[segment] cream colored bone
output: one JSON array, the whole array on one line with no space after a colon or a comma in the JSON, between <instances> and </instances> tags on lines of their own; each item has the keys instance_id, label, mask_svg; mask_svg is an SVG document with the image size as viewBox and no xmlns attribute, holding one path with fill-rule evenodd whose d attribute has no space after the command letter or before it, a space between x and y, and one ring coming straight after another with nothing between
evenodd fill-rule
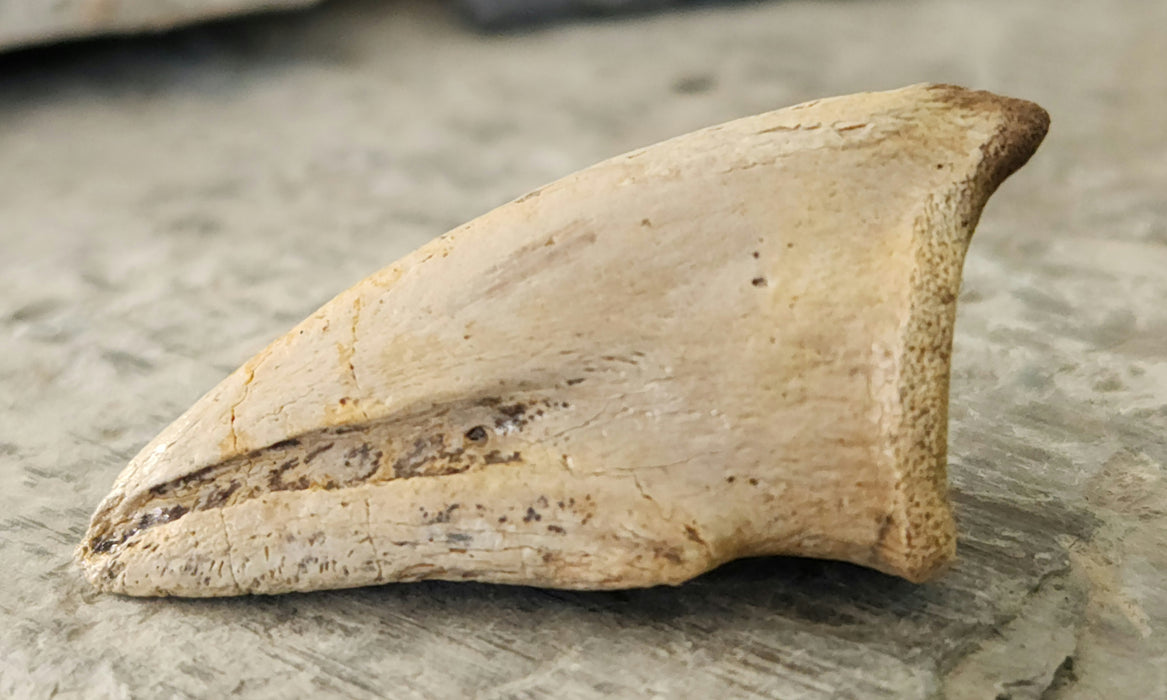
<instances>
[{"instance_id":1,"label":"cream colored bone","mask_svg":"<svg viewBox=\"0 0 1167 700\"><path fill-rule=\"evenodd\" d=\"M955 537L945 478L947 388L953 320L963 255L984 203L1000 182L1028 159L1046 132L1048 115L1032 103L933 84L817 101L716 126L600 163L516 200L445 235L341 294L224 380L156 438L128 465L95 515L78 555L86 576L99 589L134 595L210 596L311 590L423 579L475 580L591 590L677 584L737 557L780 554L848 560L915 581L929 579L954 559Z\"/></svg>"}]
</instances>

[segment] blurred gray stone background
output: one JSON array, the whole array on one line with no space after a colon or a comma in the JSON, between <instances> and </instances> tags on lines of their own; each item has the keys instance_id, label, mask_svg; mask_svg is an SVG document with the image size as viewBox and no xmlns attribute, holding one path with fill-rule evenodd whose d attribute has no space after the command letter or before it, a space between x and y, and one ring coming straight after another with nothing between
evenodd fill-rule
<instances>
[{"instance_id":1,"label":"blurred gray stone background","mask_svg":"<svg viewBox=\"0 0 1167 700\"><path fill-rule=\"evenodd\" d=\"M0 54L0 696L17 698L292 697L654 697L1134 699L1167 697L1167 129L1167 5L1157 0L1069 3L1052 0L811 0L740 3L481 34L453 4L387 0L333 0L305 10L266 14L133 38L106 38ZM959 305L952 387L950 476L962 532L959 567L935 584L916 586L846 564L775 558L734 563L685 586L615 593L574 593L470 584L428 583L278 597L203 601L123 599L89 592L70 560L92 510L135 450L228 372L337 292L436 235L541 184L611 155L716 122L827 95L896 87L920 81L954 82L1036 100L1053 114L1053 130L1037 156L991 201L972 246ZM11 37L14 0L0 0L0 36ZM107 0L82 7L130 12L131 3Z\"/></svg>"},{"instance_id":2,"label":"blurred gray stone background","mask_svg":"<svg viewBox=\"0 0 1167 700\"><path fill-rule=\"evenodd\" d=\"M163 31L190 23L311 5L322 0L0 0L0 50L79 37ZM674 5L689 6L741 0L450 0L459 8L466 19L483 29L508 29L575 17L593 17L656 10Z\"/></svg>"}]
</instances>

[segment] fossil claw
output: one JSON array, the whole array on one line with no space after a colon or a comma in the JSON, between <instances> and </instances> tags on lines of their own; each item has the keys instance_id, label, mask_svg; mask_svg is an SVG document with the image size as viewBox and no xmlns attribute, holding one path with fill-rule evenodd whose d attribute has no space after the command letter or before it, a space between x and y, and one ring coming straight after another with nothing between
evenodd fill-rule
<instances>
[{"instance_id":1,"label":"fossil claw","mask_svg":"<svg viewBox=\"0 0 1167 700\"><path fill-rule=\"evenodd\" d=\"M345 291L215 387L133 458L97 511L77 556L88 579L100 589L133 595L208 596L312 590L424 579L474 580L593 590L680 583L738 556L785 554L846 560L920 582L942 570L954 557L955 531L946 493L945 460L949 359L962 260L983 204L999 183L1028 159L1046 133L1048 116L1034 104L940 84L821 100L716 126L612 159L560 180L458 228Z\"/></svg>"}]
</instances>

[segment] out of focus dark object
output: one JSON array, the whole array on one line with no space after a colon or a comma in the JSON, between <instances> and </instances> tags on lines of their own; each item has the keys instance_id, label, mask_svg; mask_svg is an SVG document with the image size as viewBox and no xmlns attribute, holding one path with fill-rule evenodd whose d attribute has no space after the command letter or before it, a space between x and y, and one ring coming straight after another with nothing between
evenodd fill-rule
<instances>
[{"instance_id":1,"label":"out of focus dark object","mask_svg":"<svg viewBox=\"0 0 1167 700\"><path fill-rule=\"evenodd\" d=\"M471 22L483 28L500 30L549 22L574 17L604 16L651 11L673 6L687 6L717 4L728 0L457 0L458 4Z\"/></svg>"},{"instance_id":2,"label":"out of focus dark object","mask_svg":"<svg viewBox=\"0 0 1167 700\"><path fill-rule=\"evenodd\" d=\"M168 0L164 2L114 2L102 0L0 0L0 51L84 37L164 31L189 24L229 17L300 8L316 4L321 0ZM576 17L590 17L654 11L667 7L718 4L735 0L453 0L471 24L484 30L503 30L526 27Z\"/></svg>"},{"instance_id":3,"label":"out of focus dark object","mask_svg":"<svg viewBox=\"0 0 1167 700\"><path fill-rule=\"evenodd\" d=\"M169 0L165 2L117 2L82 0L0 0L0 50L4 50L89 36L162 31L192 23L275 10L296 8L314 4L320 0Z\"/></svg>"}]
</instances>

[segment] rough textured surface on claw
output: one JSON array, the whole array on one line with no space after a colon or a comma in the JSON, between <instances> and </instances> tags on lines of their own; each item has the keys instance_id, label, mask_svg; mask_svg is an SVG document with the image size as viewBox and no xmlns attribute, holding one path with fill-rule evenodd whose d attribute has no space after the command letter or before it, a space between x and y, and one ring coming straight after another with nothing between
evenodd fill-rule
<instances>
[{"instance_id":1,"label":"rough textured surface on claw","mask_svg":"<svg viewBox=\"0 0 1167 700\"><path fill-rule=\"evenodd\" d=\"M954 556L955 538L945 481L947 386L955 302L965 248L988 195L1033 153L1049 125L1045 111L1030 103L950 86L922 86L822 100L715 126L604 162L527 195L440 238L344 292L228 377L140 452L96 512L78 555L88 578L100 589L138 595L222 595L320 589L429 578L464 579L578 588L618 588L682 582L732 558L765 553L845 559L919 582L941 571Z\"/></svg>"}]
</instances>

